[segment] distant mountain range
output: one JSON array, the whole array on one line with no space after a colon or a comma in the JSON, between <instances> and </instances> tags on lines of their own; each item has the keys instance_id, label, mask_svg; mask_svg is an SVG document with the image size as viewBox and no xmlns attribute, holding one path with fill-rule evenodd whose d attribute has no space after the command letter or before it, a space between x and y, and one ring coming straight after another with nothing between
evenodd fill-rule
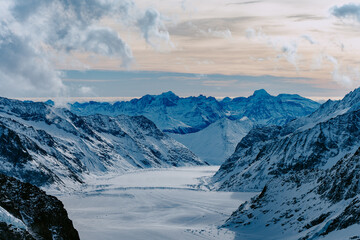
<instances>
[{"instance_id":1,"label":"distant mountain range","mask_svg":"<svg viewBox=\"0 0 360 240\"><path fill-rule=\"evenodd\" d=\"M42 103L25 102L3 98L0 98L0 173L40 186L52 184L52 186L69 188L77 186L84 182L84 176L91 174L102 174L110 172L123 172L128 170L140 168L202 165L207 164L202 161L183 145L165 134L157 128L153 122L143 116L121 116L112 117L101 115L93 115L85 117L80 117L65 109L58 108Z\"/></svg>"},{"instance_id":2,"label":"distant mountain range","mask_svg":"<svg viewBox=\"0 0 360 240\"><path fill-rule=\"evenodd\" d=\"M227 221L224 226L233 229L237 234L239 238L248 234L257 239L360 239L358 228L360 223L360 95L360 88L348 93L343 100L326 102L316 111L311 115L294 120L283 126L256 128L243 138L237 146L235 152L222 166L213 178L214 188L229 191L262 191L260 195L240 206Z\"/></svg>"},{"instance_id":3,"label":"distant mountain range","mask_svg":"<svg viewBox=\"0 0 360 240\"><path fill-rule=\"evenodd\" d=\"M221 164L234 150L237 143L251 130L253 126L264 125L282 125L296 118L307 115L315 111L321 105L309 99L304 98L298 95L282 94L275 96L271 96L264 89L255 91L253 95L249 97L229 98L218 100L213 97L207 97L203 96L182 98L176 95L172 92L167 92L160 95L147 95L139 99L134 99L130 101L114 102L116 103L98 102L75 103L70 106L71 111L78 115L84 116L96 114L101 114L111 116L115 116L122 114L133 116L142 115L150 119L162 130L186 146L202 159L213 164Z\"/></svg>"}]
</instances>

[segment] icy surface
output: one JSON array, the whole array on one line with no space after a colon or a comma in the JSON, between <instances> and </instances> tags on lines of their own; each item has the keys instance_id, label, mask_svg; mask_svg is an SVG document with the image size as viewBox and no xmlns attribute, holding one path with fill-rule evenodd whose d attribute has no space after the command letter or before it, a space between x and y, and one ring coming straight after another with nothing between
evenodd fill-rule
<instances>
[{"instance_id":1,"label":"icy surface","mask_svg":"<svg viewBox=\"0 0 360 240\"><path fill-rule=\"evenodd\" d=\"M236 120L230 120L226 118L221 119L204 129L200 131L195 133L185 134L181 134L169 133L170 136L186 146L198 156L203 160L211 164L216 165L222 164L235 150L236 146L245 135L250 131L253 126L253 122L246 117L242 119Z\"/></svg>"},{"instance_id":2,"label":"icy surface","mask_svg":"<svg viewBox=\"0 0 360 240\"><path fill-rule=\"evenodd\" d=\"M256 194L252 193L212 192L206 190L206 179L215 173L218 167L212 166L210 167L189 167L183 168L139 170L119 176L94 177L86 180L90 183L81 193L69 195L57 195L63 202L80 235L81 239L101 239L105 240L110 239L215 239L234 239L235 235L232 231L218 228L240 204L248 200Z\"/></svg>"},{"instance_id":3,"label":"icy surface","mask_svg":"<svg viewBox=\"0 0 360 240\"><path fill-rule=\"evenodd\" d=\"M0 222L4 222L8 224L8 225L12 225L14 228L18 228L22 229L27 230L27 228L23 222L19 219L18 219L12 215L7 211L4 208L0 207Z\"/></svg>"}]
</instances>

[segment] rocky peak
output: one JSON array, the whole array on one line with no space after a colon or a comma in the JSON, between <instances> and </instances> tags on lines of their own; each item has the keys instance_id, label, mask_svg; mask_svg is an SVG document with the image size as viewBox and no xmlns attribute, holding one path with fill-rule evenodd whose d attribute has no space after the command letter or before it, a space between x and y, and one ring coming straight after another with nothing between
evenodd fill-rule
<instances>
[{"instance_id":1,"label":"rocky peak","mask_svg":"<svg viewBox=\"0 0 360 240\"><path fill-rule=\"evenodd\" d=\"M0 207L5 210L10 214L12 219L17 219L18 222L26 226L23 229L15 227L3 220L0 220L0 239L12 239L16 240L25 239L48 240L79 240L79 236L77 230L73 227L73 223L68 217L68 215L61 201L60 201L55 197L47 195L45 192L30 184L21 182L13 178L0 174Z\"/></svg>"},{"instance_id":2,"label":"rocky peak","mask_svg":"<svg viewBox=\"0 0 360 240\"><path fill-rule=\"evenodd\" d=\"M176 100L180 98L176 95L176 94L171 91L167 91L169 92L165 92L160 95L161 96L164 98L166 98L170 100Z\"/></svg>"},{"instance_id":3,"label":"rocky peak","mask_svg":"<svg viewBox=\"0 0 360 240\"><path fill-rule=\"evenodd\" d=\"M263 89L261 89L254 91L254 92L252 96L253 97L262 98L266 97L270 97L271 96L267 91Z\"/></svg>"}]
</instances>

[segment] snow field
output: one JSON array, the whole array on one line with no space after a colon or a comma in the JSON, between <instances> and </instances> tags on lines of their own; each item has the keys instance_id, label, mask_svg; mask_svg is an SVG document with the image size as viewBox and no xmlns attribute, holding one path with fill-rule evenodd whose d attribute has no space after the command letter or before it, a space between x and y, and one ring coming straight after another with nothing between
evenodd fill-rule
<instances>
[{"instance_id":1,"label":"snow field","mask_svg":"<svg viewBox=\"0 0 360 240\"><path fill-rule=\"evenodd\" d=\"M206 182L206 178L211 176L218 170L218 165L208 167L194 167L142 170L136 171L119 176L112 176L94 177L88 179L89 185L81 193L73 194L62 194L58 196L63 202L75 227L79 232L81 239L93 240L100 239L104 240L117 239L175 239L234 239L236 234L226 229L217 229L231 214L243 202L253 197L256 193L209 192L197 187L200 182Z\"/></svg>"}]
</instances>

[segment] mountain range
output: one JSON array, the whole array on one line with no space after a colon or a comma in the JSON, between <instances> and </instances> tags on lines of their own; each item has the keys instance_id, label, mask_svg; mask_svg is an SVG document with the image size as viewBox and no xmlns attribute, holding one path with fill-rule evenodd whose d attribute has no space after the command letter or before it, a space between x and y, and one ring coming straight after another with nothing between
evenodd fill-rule
<instances>
[{"instance_id":1,"label":"mountain range","mask_svg":"<svg viewBox=\"0 0 360 240\"><path fill-rule=\"evenodd\" d=\"M70 105L70 110L77 115L86 116L96 114L115 116L122 114L133 116L142 115L150 119L162 130L186 146L203 160L213 164L221 164L234 150L237 143L251 130L253 126L272 125L283 125L296 118L307 115L315 111L321 105L318 103L295 94L281 94L277 96L272 96L262 89L255 91L251 97L225 98L219 101L213 97L206 97L202 95L195 97L189 97L183 98L176 95L172 92L167 92L160 95L147 95L139 99L135 99L128 101L116 102L112 104L107 102L97 102L75 103Z\"/></svg>"},{"instance_id":2,"label":"mountain range","mask_svg":"<svg viewBox=\"0 0 360 240\"><path fill-rule=\"evenodd\" d=\"M283 126L269 126L253 129L239 142L234 153L228 158L214 177L213 180L217 189L225 190L246 191L260 191L271 177L281 175L293 170L312 169L328 169L337 163L336 162L347 154L355 152L360 143L358 138L360 131L359 111L360 89L356 90L346 95L343 100L326 102L315 112L305 117L294 120Z\"/></svg>"},{"instance_id":3,"label":"mountain range","mask_svg":"<svg viewBox=\"0 0 360 240\"><path fill-rule=\"evenodd\" d=\"M43 103L25 102L3 98L0 99L0 172L7 175L38 186L49 185L69 188L78 186L84 183L84 177L90 174L104 174L110 172L122 173L128 170L142 168L199 165L206 164L180 143L165 134L157 128L153 122L142 116L129 116L121 115L114 117L99 115L93 115L85 117L80 117L65 109L53 107Z\"/></svg>"},{"instance_id":4,"label":"mountain range","mask_svg":"<svg viewBox=\"0 0 360 240\"><path fill-rule=\"evenodd\" d=\"M249 236L254 239L360 239L358 228L360 221L360 139L360 87L346 95L341 101L327 101L316 111L308 116L294 120L282 126L270 126L252 129L238 144L234 153L221 167L212 179L214 189L229 191L261 191L261 194L240 206L227 221L224 226L235 231L238 238Z\"/></svg>"}]
</instances>

